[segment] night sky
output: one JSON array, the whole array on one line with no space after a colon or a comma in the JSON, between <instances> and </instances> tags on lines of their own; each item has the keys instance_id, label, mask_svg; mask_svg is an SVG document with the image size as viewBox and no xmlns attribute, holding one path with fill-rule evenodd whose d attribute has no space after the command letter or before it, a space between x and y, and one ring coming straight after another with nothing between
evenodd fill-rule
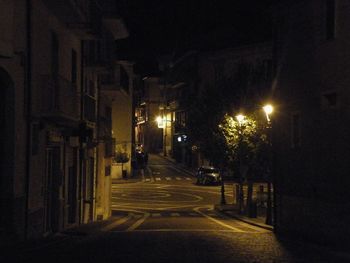
<instances>
[{"instance_id":1,"label":"night sky","mask_svg":"<svg viewBox=\"0 0 350 263\"><path fill-rule=\"evenodd\" d=\"M160 0L154 0L150 1L142 0L119 0L118 5L119 15L123 17L129 31L130 35L128 39L118 41L117 45L120 51L126 59L134 60L138 65L138 70L144 71L156 66L156 62L158 57L165 55L175 58L189 50L202 50L219 49L254 42L258 42L271 37L271 30L269 10L269 5L273 0L233 0L229 1L181 0L172 1Z\"/></svg>"}]
</instances>

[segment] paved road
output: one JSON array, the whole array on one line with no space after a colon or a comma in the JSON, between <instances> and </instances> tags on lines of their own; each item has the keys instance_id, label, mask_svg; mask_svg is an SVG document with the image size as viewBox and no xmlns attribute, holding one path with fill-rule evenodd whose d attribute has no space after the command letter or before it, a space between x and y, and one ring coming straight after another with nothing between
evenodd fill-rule
<instances>
[{"instance_id":1,"label":"paved road","mask_svg":"<svg viewBox=\"0 0 350 263\"><path fill-rule=\"evenodd\" d=\"M213 209L213 204L218 203L220 196L220 190L218 186L199 186L195 185L193 176L183 173L168 162L157 156L150 156L149 165L149 171L141 181L135 183L113 184L113 216L110 220L88 230L62 236L56 243L30 251L26 254L18 253L17 257L12 257L18 262L34 262L38 260L50 262L181 262L349 262L349 258L310 244L278 238L268 230L253 226L216 213ZM0 262L12 262L8 260Z\"/></svg>"}]
</instances>

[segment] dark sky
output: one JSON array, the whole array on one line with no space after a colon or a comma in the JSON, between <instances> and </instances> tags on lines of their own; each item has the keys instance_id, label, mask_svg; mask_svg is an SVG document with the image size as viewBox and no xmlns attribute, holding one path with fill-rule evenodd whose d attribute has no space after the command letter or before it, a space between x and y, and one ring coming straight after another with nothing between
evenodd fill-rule
<instances>
[{"instance_id":1,"label":"dark sky","mask_svg":"<svg viewBox=\"0 0 350 263\"><path fill-rule=\"evenodd\" d=\"M272 0L236 0L226 1L214 0L210 1L202 0L175 0L171 1L163 0L118 0L119 14L124 18L130 34L129 38L125 40L120 40L116 43L127 57L147 66L156 60L157 57L166 54L174 57L179 56L185 52L192 49L200 50L217 49L248 43L252 41L260 41L268 36L271 31L269 20L268 5Z\"/></svg>"}]
</instances>

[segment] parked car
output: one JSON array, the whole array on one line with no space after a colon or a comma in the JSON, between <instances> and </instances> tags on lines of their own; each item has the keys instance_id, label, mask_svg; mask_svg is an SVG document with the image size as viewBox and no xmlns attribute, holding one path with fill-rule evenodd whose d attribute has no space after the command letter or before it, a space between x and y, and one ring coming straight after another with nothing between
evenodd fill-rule
<instances>
[{"instance_id":1,"label":"parked car","mask_svg":"<svg viewBox=\"0 0 350 263\"><path fill-rule=\"evenodd\" d=\"M221 176L218 168L216 168L212 166L202 166L198 168L196 175L197 179L196 183L199 184L205 185L210 184L216 184L221 182Z\"/></svg>"}]
</instances>

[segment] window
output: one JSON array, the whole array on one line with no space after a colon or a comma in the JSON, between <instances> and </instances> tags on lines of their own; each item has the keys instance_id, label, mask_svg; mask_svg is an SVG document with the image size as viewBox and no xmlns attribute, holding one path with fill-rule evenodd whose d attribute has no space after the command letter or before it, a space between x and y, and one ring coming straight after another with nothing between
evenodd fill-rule
<instances>
[{"instance_id":1,"label":"window","mask_svg":"<svg viewBox=\"0 0 350 263\"><path fill-rule=\"evenodd\" d=\"M89 80L88 83L88 93L91 97L95 97L95 87L94 82L93 80Z\"/></svg>"},{"instance_id":2,"label":"window","mask_svg":"<svg viewBox=\"0 0 350 263\"><path fill-rule=\"evenodd\" d=\"M59 43L57 35L55 32L51 32L51 71L52 75L56 76L58 74L59 70Z\"/></svg>"},{"instance_id":3,"label":"window","mask_svg":"<svg viewBox=\"0 0 350 263\"><path fill-rule=\"evenodd\" d=\"M338 102L339 99L337 98L339 97L336 91L330 91L322 94L321 102L323 110L324 109L328 109L335 108L337 107L339 103Z\"/></svg>"},{"instance_id":4,"label":"window","mask_svg":"<svg viewBox=\"0 0 350 263\"><path fill-rule=\"evenodd\" d=\"M293 113L291 117L291 147L295 149L295 148L299 148L301 145L301 123L300 114L298 113Z\"/></svg>"},{"instance_id":5,"label":"window","mask_svg":"<svg viewBox=\"0 0 350 263\"><path fill-rule=\"evenodd\" d=\"M111 174L111 166L105 166L105 176L110 176Z\"/></svg>"},{"instance_id":6,"label":"window","mask_svg":"<svg viewBox=\"0 0 350 263\"><path fill-rule=\"evenodd\" d=\"M106 106L105 109L105 117L109 120L113 119L112 118L112 108L108 106Z\"/></svg>"},{"instance_id":7,"label":"window","mask_svg":"<svg viewBox=\"0 0 350 263\"><path fill-rule=\"evenodd\" d=\"M336 16L335 13L336 9L336 5L335 0L326 0L326 38L327 40L334 39L335 35L335 20Z\"/></svg>"},{"instance_id":8,"label":"window","mask_svg":"<svg viewBox=\"0 0 350 263\"><path fill-rule=\"evenodd\" d=\"M39 123L33 123L32 126L32 144L31 149L32 155L37 155L39 152L39 142L40 144L39 137Z\"/></svg>"},{"instance_id":9,"label":"window","mask_svg":"<svg viewBox=\"0 0 350 263\"><path fill-rule=\"evenodd\" d=\"M125 92L129 93L129 77L127 73L123 67L121 65L120 70L120 83L121 87L125 90Z\"/></svg>"},{"instance_id":10,"label":"window","mask_svg":"<svg viewBox=\"0 0 350 263\"><path fill-rule=\"evenodd\" d=\"M115 151L114 151L116 143L114 138L109 138L111 139L106 139L105 144L105 153L104 157L106 158L111 157L113 157L115 153Z\"/></svg>"},{"instance_id":11,"label":"window","mask_svg":"<svg viewBox=\"0 0 350 263\"><path fill-rule=\"evenodd\" d=\"M72 48L72 53L71 70L71 80L72 84L76 84L77 80L77 52L73 49Z\"/></svg>"}]
</instances>

